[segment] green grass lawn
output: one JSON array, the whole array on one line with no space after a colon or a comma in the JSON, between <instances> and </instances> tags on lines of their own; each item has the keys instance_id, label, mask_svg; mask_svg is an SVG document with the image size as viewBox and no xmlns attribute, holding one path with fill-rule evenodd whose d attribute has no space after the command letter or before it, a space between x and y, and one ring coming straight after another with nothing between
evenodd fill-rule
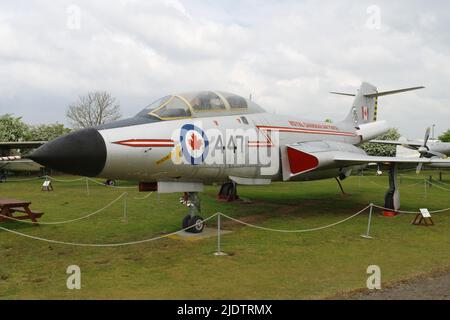
<instances>
[{"instance_id":1,"label":"green grass lawn","mask_svg":"<svg viewBox=\"0 0 450 320\"><path fill-rule=\"evenodd\" d=\"M77 247L43 242L25 238L0 230L0 299L48 298L53 299L131 299L300 299L323 298L365 287L367 266L375 264L381 267L383 285L425 274L447 269L450 265L450 212L434 215L435 227L411 226L412 215L403 214L393 218L381 217L376 210L372 222L373 241L361 238L367 226L367 213L332 228L316 232L297 234L269 232L242 226L223 219L224 228L234 232L222 237L222 249L230 255L218 257L212 255L216 248L216 238L193 241L166 239L132 246L108 248ZM12 182L0 184L0 197L32 200L32 208L46 212L41 221L51 222L77 218L101 208L127 190L127 214L125 220L123 199L106 210L87 219L68 224L35 226L18 222L1 223L2 227L35 236L63 241L86 243L112 243L142 240L178 230L187 209L178 202L179 194L152 195L143 201L134 198L145 196L134 189L113 189L89 183L89 195L84 181L66 183L54 182L55 192L40 192L42 181ZM342 197L335 180L288 183L277 183L263 187L239 187L240 197L251 199L251 203L240 202L230 203L217 202L215 198L219 186L210 186L202 196L202 210L205 218L218 211L260 226L282 229L302 229L318 227L338 221L358 211L371 202L382 205L388 178L371 176L352 177L342 182L349 195ZM424 184L413 185L418 177L437 176L437 171L428 171L417 177L414 173L402 178L401 191L402 209L412 211L424 206L431 210L450 207L449 191L434 187L428 190L425 200ZM79 265L82 273L82 290L67 290L66 285L66 267L73 264ZM450 189L450 173L446 171L442 187ZM131 185L122 181L121 186Z\"/></svg>"}]
</instances>

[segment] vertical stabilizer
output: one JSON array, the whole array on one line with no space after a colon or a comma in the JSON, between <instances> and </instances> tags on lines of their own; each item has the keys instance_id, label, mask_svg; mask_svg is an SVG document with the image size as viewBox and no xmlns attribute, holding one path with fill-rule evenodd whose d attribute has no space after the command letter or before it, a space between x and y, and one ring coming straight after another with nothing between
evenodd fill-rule
<instances>
[{"instance_id":1,"label":"vertical stabilizer","mask_svg":"<svg viewBox=\"0 0 450 320\"><path fill-rule=\"evenodd\" d=\"M363 82L355 96L355 98L351 109L344 122L350 122L357 126L358 125L373 122L377 120L377 116L378 98L375 94L377 94L377 88L369 83Z\"/></svg>"},{"instance_id":2,"label":"vertical stabilizer","mask_svg":"<svg viewBox=\"0 0 450 320\"><path fill-rule=\"evenodd\" d=\"M377 121L378 103L378 97L382 96L396 94L416 90L426 88L422 86L414 87L381 92L378 92L376 87L366 82L363 82L360 87L357 93L353 94L336 92L331 92L331 93L340 95L349 96L355 96L354 101L351 109L349 113L343 122L346 123L350 123L355 126L357 126Z\"/></svg>"}]
</instances>

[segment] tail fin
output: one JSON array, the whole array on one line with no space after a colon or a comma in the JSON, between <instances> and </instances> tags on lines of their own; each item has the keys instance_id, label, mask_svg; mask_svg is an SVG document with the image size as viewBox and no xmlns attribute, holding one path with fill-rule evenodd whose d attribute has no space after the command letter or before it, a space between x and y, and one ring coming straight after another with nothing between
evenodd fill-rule
<instances>
[{"instance_id":1,"label":"tail fin","mask_svg":"<svg viewBox=\"0 0 450 320\"><path fill-rule=\"evenodd\" d=\"M368 83L363 82L360 87L360 88L356 94L341 93L335 92L331 92L331 93L340 95L351 96L355 97L352 107L344 122L351 123L356 126L361 124L373 122L377 120L378 97L381 96L399 93L414 90L425 88L422 86L382 92L378 92L376 87Z\"/></svg>"},{"instance_id":2,"label":"tail fin","mask_svg":"<svg viewBox=\"0 0 450 320\"><path fill-rule=\"evenodd\" d=\"M369 83L363 82L360 87L356 95L351 109L344 122L350 122L356 125L372 122L377 120L377 97L366 97L366 95L371 94L377 93L377 88Z\"/></svg>"}]
</instances>

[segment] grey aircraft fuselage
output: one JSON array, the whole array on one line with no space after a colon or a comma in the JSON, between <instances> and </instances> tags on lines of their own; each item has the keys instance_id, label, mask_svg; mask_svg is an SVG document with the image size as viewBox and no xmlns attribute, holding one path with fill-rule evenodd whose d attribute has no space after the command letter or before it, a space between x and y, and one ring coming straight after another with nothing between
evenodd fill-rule
<instances>
[{"instance_id":1,"label":"grey aircraft fuselage","mask_svg":"<svg viewBox=\"0 0 450 320\"><path fill-rule=\"evenodd\" d=\"M158 181L197 181L205 183L230 181L230 177L236 177L243 184L265 184L264 181L297 180L311 180L335 177L361 165L341 167L332 166L316 170L302 170L303 174L290 177L289 179L283 178L283 146L299 143L311 143L310 147L325 151L343 148L354 153L364 153L355 146L387 131L387 124L383 121L356 126L350 122L331 123L306 120L296 117L276 115L265 112L253 102L246 100L247 109L234 111L228 108L214 112L193 111L192 117L179 119L160 119L148 118L147 124L142 115L95 128L83 129L45 145L33 153L31 158L52 168L74 174L112 179L136 180L149 182ZM190 154L186 155L185 149L189 149L189 143L181 140L190 138L188 132L183 136L180 130L186 126L195 126L197 139L202 139L204 157L211 157L214 150L218 159L223 161L209 164L205 160L193 165L189 160ZM236 161L238 159L248 159L253 153L266 152L271 149L274 163L268 165L274 167L264 174L260 162ZM205 142L209 150L205 151Z\"/></svg>"},{"instance_id":2,"label":"grey aircraft fuselage","mask_svg":"<svg viewBox=\"0 0 450 320\"><path fill-rule=\"evenodd\" d=\"M355 99L345 120L335 123L321 122L306 120L299 117L270 114L252 101L230 93L206 91L166 96L154 102L134 117L93 128L83 129L49 142L33 152L30 158L48 167L72 174L113 179L137 180L143 182L158 182L163 181L208 183L233 181L239 184L266 184L272 181L309 180L348 176L352 170L372 162L383 163L398 163L415 161L425 163L450 162L431 159L414 160L397 158L369 157L357 145L385 133L389 129L386 121L377 121L377 98L381 96L424 88L418 87L383 92L379 92L373 85L364 82L355 95Z\"/></svg>"}]
</instances>

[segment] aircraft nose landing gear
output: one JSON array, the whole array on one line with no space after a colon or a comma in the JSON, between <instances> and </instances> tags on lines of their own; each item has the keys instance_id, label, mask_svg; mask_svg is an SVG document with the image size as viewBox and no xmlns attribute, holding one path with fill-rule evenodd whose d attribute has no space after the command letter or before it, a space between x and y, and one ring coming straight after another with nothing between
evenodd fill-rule
<instances>
[{"instance_id":1,"label":"aircraft nose landing gear","mask_svg":"<svg viewBox=\"0 0 450 320\"><path fill-rule=\"evenodd\" d=\"M202 217L200 215L201 210L200 205L200 199L197 192L186 192L183 197L180 198L180 203L185 204L189 209L189 214L184 217L182 223L182 228L191 233L200 233L203 231L205 224Z\"/></svg>"}]
</instances>

